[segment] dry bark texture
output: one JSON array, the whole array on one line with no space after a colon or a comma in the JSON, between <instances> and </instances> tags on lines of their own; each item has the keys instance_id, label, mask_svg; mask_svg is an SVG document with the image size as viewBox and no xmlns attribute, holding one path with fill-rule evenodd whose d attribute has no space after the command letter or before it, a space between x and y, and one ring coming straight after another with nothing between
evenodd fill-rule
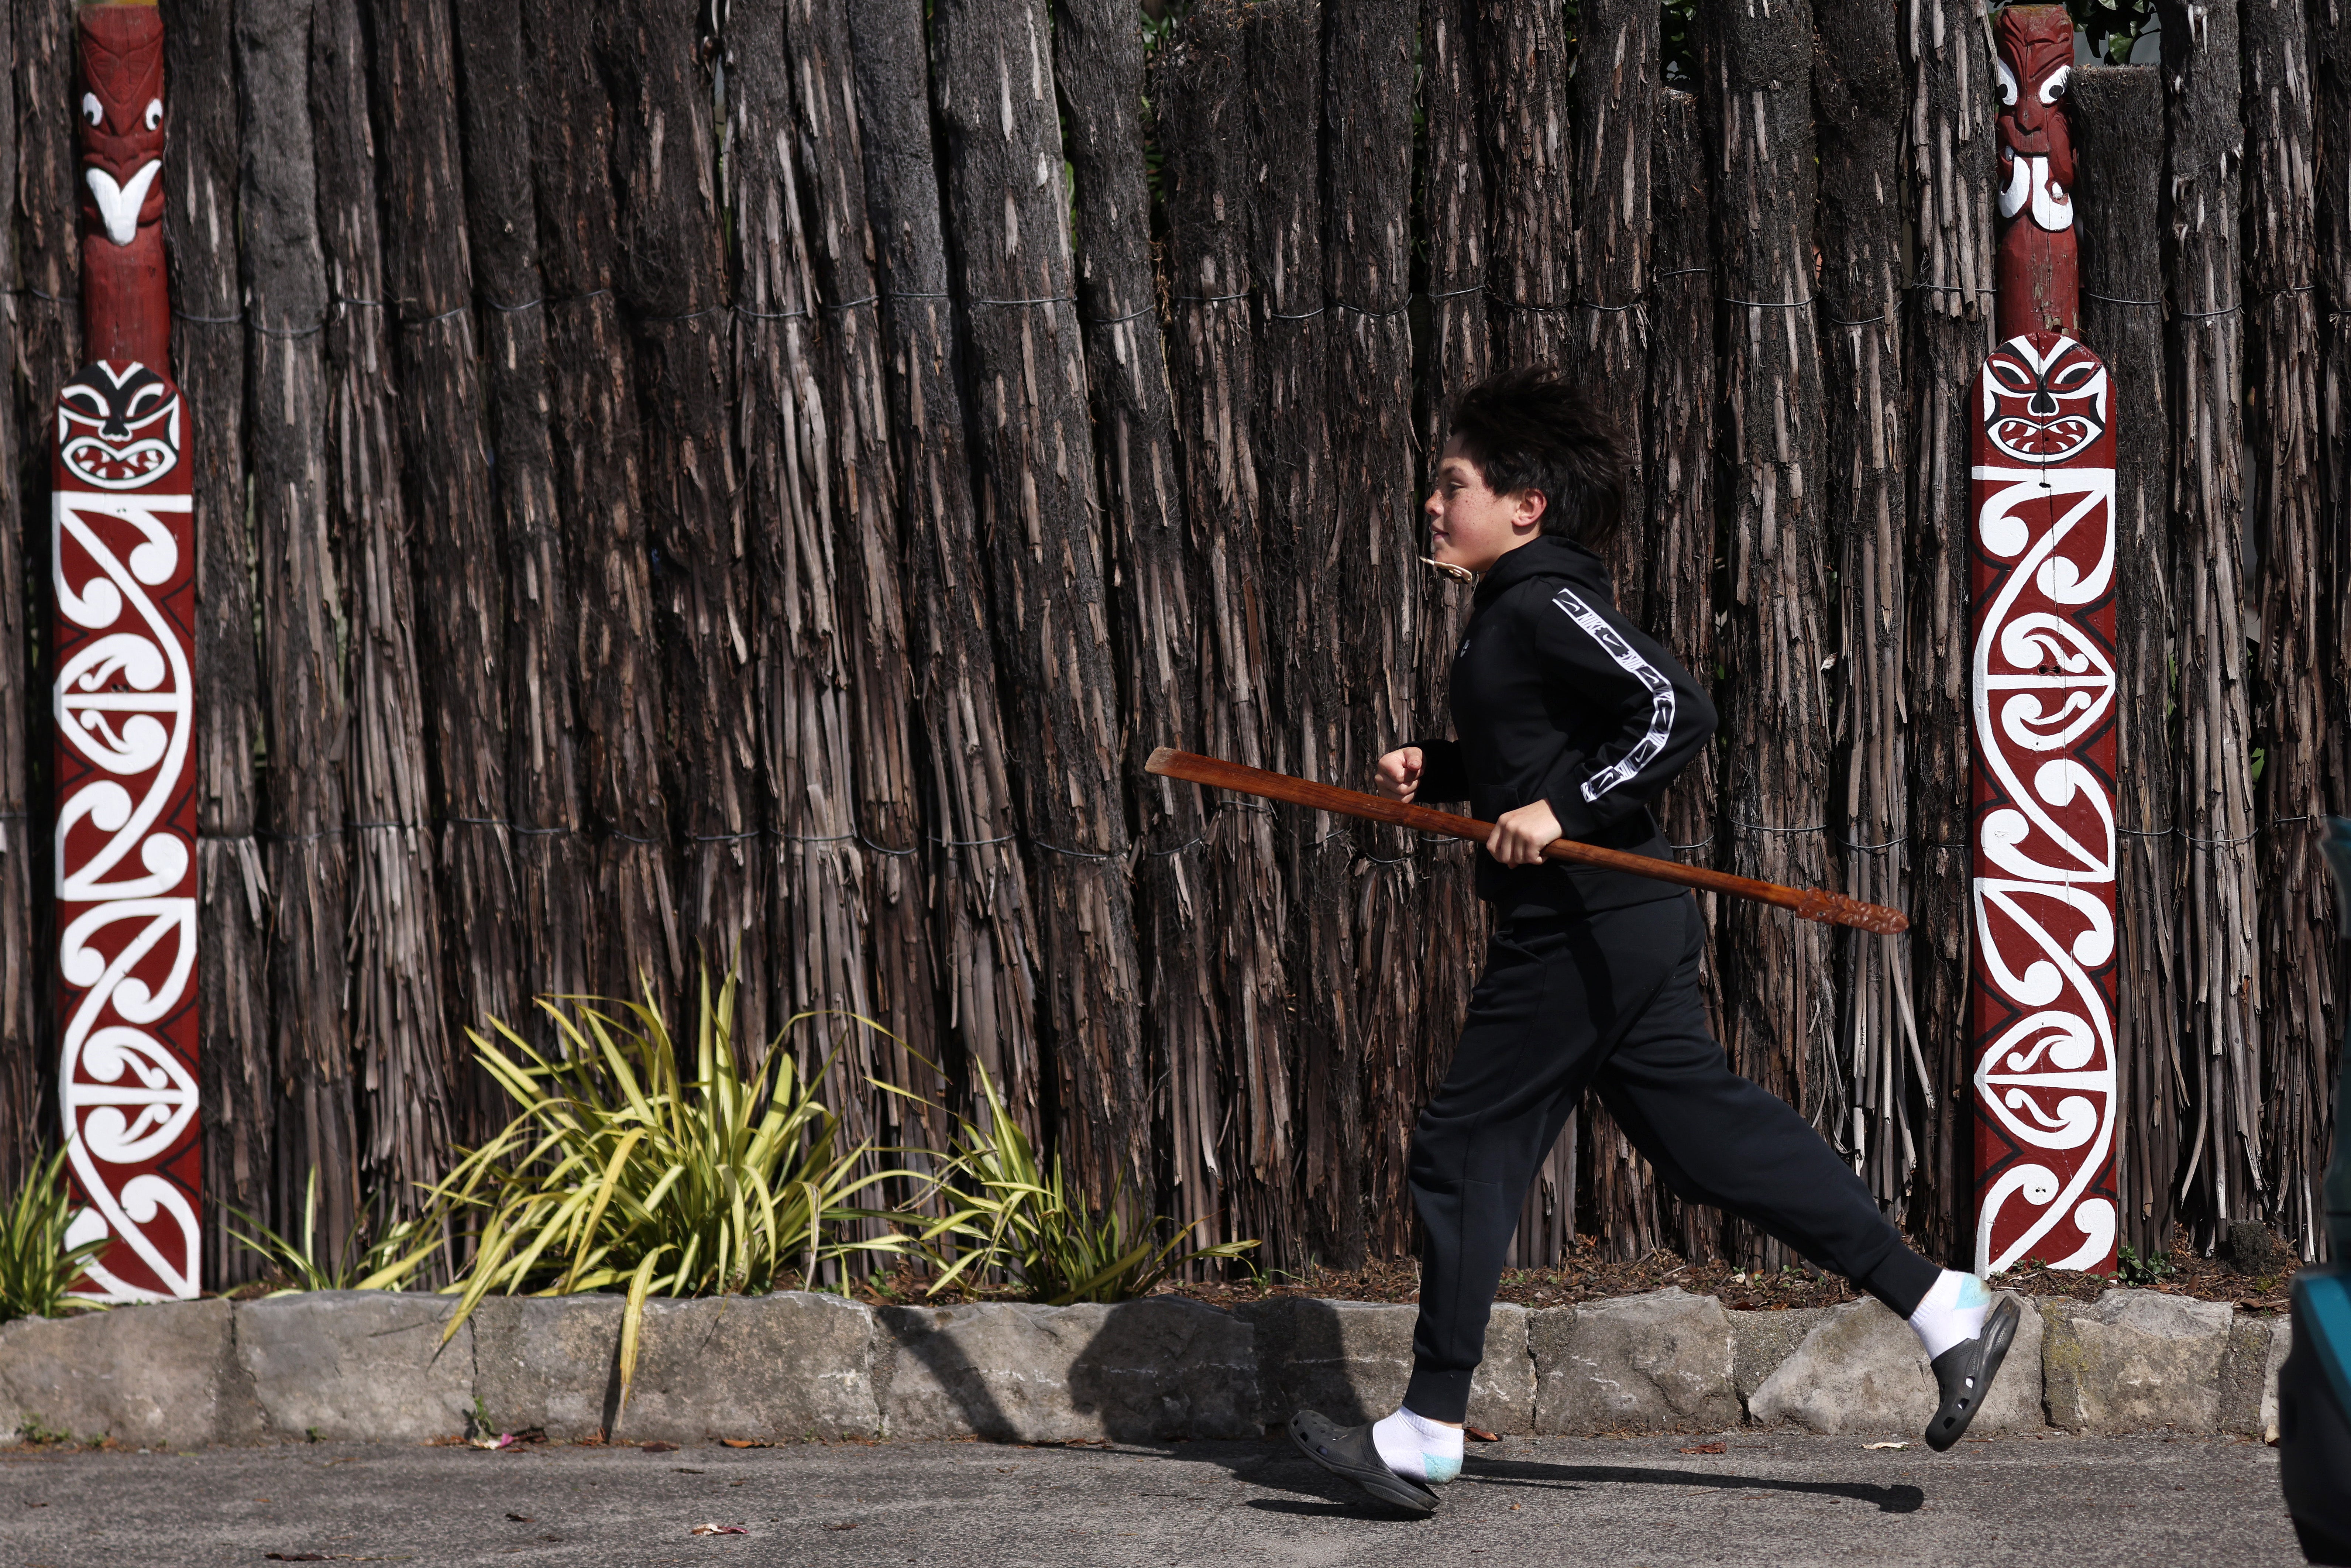
<instances>
[{"instance_id":1,"label":"dry bark texture","mask_svg":"<svg viewBox=\"0 0 2351 1568\"><path fill-rule=\"evenodd\" d=\"M363 1176L377 1186L390 1213L406 1213L445 1166L450 1137L450 1061L444 1001L413 570L402 492L390 347L393 308L382 263L364 40L356 0L319 0L312 16L309 97L316 138L319 225L330 298L326 315L329 466L327 520L340 540L345 565L350 750L345 798L351 871L347 1030L360 1080Z\"/></svg>"},{"instance_id":2,"label":"dry bark texture","mask_svg":"<svg viewBox=\"0 0 2351 1568\"><path fill-rule=\"evenodd\" d=\"M799 204L815 212L809 246L819 333L820 410L830 436L831 519L839 576L835 604L847 650L853 743L851 778L874 1017L896 1038L884 1052L889 1081L935 1099L944 1086L926 1064L938 1061L936 990L920 804L922 787L905 597L907 566L899 482L890 444L888 382L856 109L856 89L845 5L839 0L804 0L789 9L787 41L799 89L794 99ZM907 1102L890 1097L876 1103L882 1123L904 1130Z\"/></svg>"},{"instance_id":3,"label":"dry bark texture","mask_svg":"<svg viewBox=\"0 0 2351 1568\"><path fill-rule=\"evenodd\" d=\"M1723 377L1730 592L1722 635L1727 865L1737 873L1786 884L1822 885L1827 878L1824 831L1830 775L1828 549L1821 354L1814 329L1814 206L1817 185L1809 84L1813 40L1810 5L1762 5L1719 6L1708 18L1701 56L1717 167L1715 214L1728 311ZM1721 931L1727 1049L1736 1068L1812 1115L1835 1038L1829 939L1824 927L1767 916L1761 906L1740 904L1727 909ZM1740 1245L1750 1262L1776 1256L1777 1246L1750 1234Z\"/></svg>"},{"instance_id":4,"label":"dry bark texture","mask_svg":"<svg viewBox=\"0 0 2351 1568\"><path fill-rule=\"evenodd\" d=\"M1568 77L1573 38L1560 0L1472 0L1471 42L1479 91L1489 218L1488 288L1498 369L1562 361L1574 338L1572 312L1575 286L1574 179Z\"/></svg>"},{"instance_id":5,"label":"dry bark texture","mask_svg":"<svg viewBox=\"0 0 2351 1568\"><path fill-rule=\"evenodd\" d=\"M424 843L436 844L449 1040L519 1012L515 892L507 816L506 567L494 514L483 385L475 338L474 282L467 247L454 30L448 7L418 0L370 0L374 120L383 184L385 320L395 327L402 494L416 539L416 633L423 664L428 772ZM451 1125L469 1145L486 1141L507 1118L505 1096L465 1051L451 1051Z\"/></svg>"},{"instance_id":6,"label":"dry bark texture","mask_svg":"<svg viewBox=\"0 0 2351 1568\"><path fill-rule=\"evenodd\" d=\"M2351 680L2341 674L2351 669L2351 612L2345 608L2351 587L2351 5L2345 0L2314 0L2310 11L2314 81L2316 260L2314 293L2326 334L2322 351L2318 441L2325 509L2320 570L2332 606L2323 634L2337 677L2327 698L2327 796L2330 812L2351 814Z\"/></svg>"},{"instance_id":7,"label":"dry bark texture","mask_svg":"<svg viewBox=\"0 0 2351 1568\"><path fill-rule=\"evenodd\" d=\"M2257 800L2262 1044L2262 1077L2271 1221L2304 1249L2314 1247L2324 1218L2317 1186L2327 1149L2335 1076L2325 1069L2339 1030L2335 1019L2335 892L2320 845L2326 810L2325 765L2327 698L2346 672L2329 654L2325 622L2333 597L2325 580L2318 444L2319 341L2316 325L2313 110L2307 18L2300 3L2247 0L2241 9L2247 223L2242 273L2253 490L2252 520L2261 569L2252 735L2262 758Z\"/></svg>"},{"instance_id":8,"label":"dry bark texture","mask_svg":"<svg viewBox=\"0 0 2351 1568\"><path fill-rule=\"evenodd\" d=\"M1142 976L1134 949L1122 742L1091 445L1087 377L1078 321L1048 15L1043 0L947 0L931 12L934 103L945 141L946 204L969 360L967 371L980 534L993 585L998 672L1013 722L1018 789L1043 944L1044 1024L1053 1071L1056 1141L1095 1192L1145 1190L1150 1103L1141 1046Z\"/></svg>"},{"instance_id":9,"label":"dry bark texture","mask_svg":"<svg viewBox=\"0 0 2351 1568\"><path fill-rule=\"evenodd\" d=\"M345 836L345 767L349 723L341 657L342 542L329 527L328 396L323 329L330 301L319 230L315 153L308 92L314 5L308 0L275 0L239 10L235 35L243 148L238 199L243 279L250 329L246 420L258 602L277 608L259 618L266 755L261 816L270 908L268 1012L277 1104L273 1121L277 1153L273 1208L281 1218L302 1212L308 1182L317 1180L321 1246L340 1249L354 1223L360 1202L360 1148L344 1002L350 881Z\"/></svg>"},{"instance_id":10,"label":"dry bark texture","mask_svg":"<svg viewBox=\"0 0 2351 1568\"><path fill-rule=\"evenodd\" d=\"M1711 177L1698 102L1691 94L1667 90L1658 99L1653 140L1652 204L1656 302L1651 322L1646 465L1653 552L1648 567L1648 628L1709 691L1717 681L1714 605L1718 580L1716 290L1710 259ZM1719 744L1709 741L1669 787L1656 813L1667 841L1690 864L1719 865L1728 848L1719 812ZM1692 1260L1719 1255L1723 1243L1721 1215L1666 1196L1659 1222L1670 1247ZM1715 934L1723 901L1710 894L1697 894L1697 904L1708 934L1704 965L1713 1030L1720 1036Z\"/></svg>"},{"instance_id":11,"label":"dry bark texture","mask_svg":"<svg viewBox=\"0 0 2351 1568\"><path fill-rule=\"evenodd\" d=\"M262 718L257 674L243 428L246 344L237 233L238 125L233 6L190 2L165 11L166 75L170 125L165 173L167 244L172 260L173 368L187 415L184 461L192 463L195 531L199 902L198 990L206 1197L280 1226L267 1201L273 1124L266 980L267 897L255 831ZM206 1231L205 1280L233 1281L251 1277L259 1262L216 1227ZM0 622L0 658L20 645ZM0 554L0 576L16 580L7 554ZM0 723L19 730L22 717L0 712Z\"/></svg>"},{"instance_id":12,"label":"dry bark texture","mask_svg":"<svg viewBox=\"0 0 2351 1568\"><path fill-rule=\"evenodd\" d=\"M1195 1237L1217 1236L1226 1180L1238 1176L1254 1210L1269 1169L1286 1162L1288 1113L1280 940L1262 900L1241 920L1211 919L1204 901L1211 826L1220 841L1245 838L1259 867L1272 867L1270 812L1236 802L1210 818L1197 787L1145 775L1141 765L1156 745L1199 746L1200 669L1193 575L1167 345L1163 338L1150 232L1144 131L1144 46L1133 6L1123 0L1055 0L1054 57L1066 152L1076 184L1072 207L1078 300L1092 394L1097 494L1102 509L1127 742L1124 759L1136 827L1135 919L1165 1212ZM1240 1119L1228 1131L1218 1108L1229 1092ZM1228 325L1247 319L1227 305L1214 319ZM1217 505L1210 525L1220 528L1228 512Z\"/></svg>"},{"instance_id":13,"label":"dry bark texture","mask_svg":"<svg viewBox=\"0 0 2351 1568\"><path fill-rule=\"evenodd\" d=\"M1904 215L1896 178L1906 104L1894 10L1874 0L1817 0L1813 83L1821 177L1819 313L1825 360L1827 417L1826 521L1837 590L1840 637L1830 682L1834 702L1835 796L1827 812L1844 893L1893 908L1906 905L1908 797L1904 716L1907 536L1901 325ZM1860 1169L1881 1205L1898 1216L1919 1154L1913 1115L1934 1103L1909 1004L1907 943L1845 929L1838 933L1838 1073L1823 1081L1823 1127Z\"/></svg>"},{"instance_id":14,"label":"dry bark texture","mask_svg":"<svg viewBox=\"0 0 2351 1568\"><path fill-rule=\"evenodd\" d=\"M1040 936L1019 833L1006 728L995 681L993 617L975 502L929 111L928 69L918 0L850 0L858 104L890 383L890 421L909 559L906 593L935 873L937 960L946 995L943 1018L968 1106L973 1064L987 1071L1030 1136L1042 1132L1043 1102L1036 1002Z\"/></svg>"},{"instance_id":15,"label":"dry bark texture","mask_svg":"<svg viewBox=\"0 0 2351 1568\"><path fill-rule=\"evenodd\" d=\"M1973 1160L1967 1114L1970 934L1969 567L1970 445L1976 417L1966 398L1988 346L1992 301L1995 74L1984 0L1905 0L1900 25L1909 84L1908 172L1916 204L1908 351L1910 457L1907 697L1909 724L1911 931L1907 940L1915 1008L1936 1110L1928 1120L1927 1143L1942 1154L1920 1166L1907 1217L1916 1231L1953 1253L1964 1247Z\"/></svg>"},{"instance_id":16,"label":"dry bark texture","mask_svg":"<svg viewBox=\"0 0 2351 1568\"><path fill-rule=\"evenodd\" d=\"M2182 846L2172 827L2178 779L2171 727L2173 612L2170 596L2169 427L2166 415L2161 232L2162 166L2146 154L2163 136L2162 89L2154 67L2077 69L2068 89L2075 130L2077 225L2081 234L2082 333L2107 364L2116 452L2117 747L2117 1050L2123 1076L2116 1172L2123 1239L2147 1256L2159 1252L2168 1239L2179 1168L2185 1070L2179 1052L2180 997L2177 922Z\"/></svg>"},{"instance_id":17,"label":"dry bark texture","mask_svg":"<svg viewBox=\"0 0 2351 1568\"><path fill-rule=\"evenodd\" d=\"M5 1124L0 1145L0 1190L13 1191L54 1139L44 1079L53 1075L38 1029L46 973L33 925L34 840L27 797L32 770L23 764L0 768L0 1117ZM0 142L0 189L8 202L0 211L0 368L8 377L0 392L0 582L25 582L21 543L38 494L26 464L37 441L20 441L20 434L47 430L47 417L29 421L16 404L18 308L23 297L15 261L15 217L18 137L14 10L0 5L0 123L9 133ZM0 735L11 737L22 757L33 700L29 685L26 596L20 592L0 596Z\"/></svg>"},{"instance_id":18,"label":"dry bark texture","mask_svg":"<svg viewBox=\"0 0 2351 1568\"><path fill-rule=\"evenodd\" d=\"M579 709L573 637L574 593L559 527L549 412L549 317L539 264L539 232L531 158L523 12L508 0L458 0L453 14L464 78L462 135L468 255L479 299L480 383L485 433L494 451L494 549L507 598L493 609L502 622L506 734L488 742L504 746L507 799L487 815L506 814L517 966L509 989L510 1024L534 1034L540 1021L527 999L620 987L627 976L590 977L586 967L590 864L580 831ZM475 1076L472 1081L473 1114L493 1113Z\"/></svg>"},{"instance_id":19,"label":"dry bark texture","mask_svg":"<svg viewBox=\"0 0 2351 1568\"><path fill-rule=\"evenodd\" d=\"M556 499L574 600L569 655L579 681L581 789L593 873L587 968L596 990L633 995L644 984L675 994L686 963L669 876L670 816L661 780L664 737L643 488L641 425L614 291L617 216L612 165L612 113L590 29L571 9L543 0L524 0L524 47L539 74L528 105Z\"/></svg>"},{"instance_id":20,"label":"dry bark texture","mask_svg":"<svg viewBox=\"0 0 2351 1568\"><path fill-rule=\"evenodd\" d=\"M2259 998L2251 706L2252 657L2244 618L2241 314L2239 217L2243 147L2238 26L2234 10L2166 1L2161 6L2168 146L2168 213L2174 472L2176 648L2181 732L2179 817L2189 893L2181 907L2188 1009L2185 1047L2197 1110L2182 1190L2204 1230L2260 1213L2265 1184Z\"/></svg>"},{"instance_id":21,"label":"dry bark texture","mask_svg":"<svg viewBox=\"0 0 2351 1568\"><path fill-rule=\"evenodd\" d=\"M1325 12L1323 95L1328 381L1334 508L1299 567L1299 591L1320 619L1343 672L1351 731L1344 767L1332 776L1360 787L1378 757L1416 733L1414 658L1419 648L1425 544L1416 506L1413 350L1409 315L1416 0L1357 0ZM1414 969L1420 892L1415 834L1358 824L1351 902L1355 912L1354 964L1366 1108L1415 1102L1424 1080L1420 986ZM1411 1126L1404 1117L1366 1114L1368 1245L1376 1254L1399 1255L1411 1249L1411 1201L1404 1182Z\"/></svg>"},{"instance_id":22,"label":"dry bark texture","mask_svg":"<svg viewBox=\"0 0 2351 1568\"><path fill-rule=\"evenodd\" d=\"M1488 373L1490 341L1485 284L1487 264L1486 190L1468 0L1425 0L1421 16L1424 136L1419 217L1424 244L1422 338L1418 363L1421 496L1427 493L1446 443L1449 405ZM1491 918L1474 889L1475 844L1444 840L1423 846L1423 884L1416 917L1424 1028L1422 1096L1433 1092L1450 1062L1484 952ZM1469 612L1471 591L1440 573L1426 570L1418 579L1416 676L1413 736L1449 735L1449 668ZM1511 1260L1521 1267L1540 1261L1526 1251L1541 1237L1521 1232ZM1429 541L1416 515L1411 555L1425 553Z\"/></svg>"}]
</instances>

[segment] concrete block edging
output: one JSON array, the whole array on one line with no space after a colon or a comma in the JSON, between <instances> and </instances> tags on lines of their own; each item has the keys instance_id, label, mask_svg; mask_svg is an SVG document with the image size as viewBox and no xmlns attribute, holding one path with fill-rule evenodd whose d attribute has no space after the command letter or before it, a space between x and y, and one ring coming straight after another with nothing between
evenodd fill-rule
<instances>
[{"instance_id":1,"label":"concrete block edging","mask_svg":"<svg viewBox=\"0 0 2351 1568\"><path fill-rule=\"evenodd\" d=\"M622 1441L953 1439L1145 1442L1257 1437L1304 1406L1352 1422L1393 1409L1409 1375L1415 1307L1282 1297L1227 1311L1169 1296L1110 1306L868 1307L827 1294L785 1293L651 1303ZM510 1298L488 1300L444 1346L447 1296L350 1291L132 1307L82 1317L0 1324L0 1446L57 1434L147 1447L303 1440L448 1441L486 1421L494 1431L538 1427L559 1442L611 1431L617 1405L618 1297ZM1468 1418L1501 1434L1708 1432L1749 1425L1915 1437L1934 1403L1925 1360L1908 1330L1876 1301L1781 1312L1739 1312L1673 1288L1557 1309L1497 1306ZM2272 1436L2278 1372L2289 1346L2286 1322L2155 1291L2112 1290L2094 1302L2026 1298L2018 1339L1977 1427L1981 1433L2171 1431Z\"/></svg>"}]
</instances>

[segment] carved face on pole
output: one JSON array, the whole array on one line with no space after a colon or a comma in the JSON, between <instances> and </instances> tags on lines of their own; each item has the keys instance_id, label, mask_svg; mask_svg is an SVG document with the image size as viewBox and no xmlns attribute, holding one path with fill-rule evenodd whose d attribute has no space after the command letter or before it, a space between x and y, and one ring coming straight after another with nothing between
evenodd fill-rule
<instances>
[{"instance_id":1,"label":"carved face on pole","mask_svg":"<svg viewBox=\"0 0 2351 1568\"><path fill-rule=\"evenodd\" d=\"M1996 117L2002 183L1999 205L2003 220L2024 215L2043 229L2070 228L2073 219L2069 188L2074 177L2074 157L2064 98L2070 79L2074 48L2070 18L2060 6L2011 7L1999 18L1997 74L2001 105Z\"/></svg>"},{"instance_id":2,"label":"carved face on pole","mask_svg":"<svg viewBox=\"0 0 2351 1568\"><path fill-rule=\"evenodd\" d=\"M146 7L108 6L87 16L78 30L84 89L79 102L83 211L93 230L119 247L131 246L140 229L161 222L164 195L161 182L164 149L162 36L159 14Z\"/></svg>"}]
</instances>

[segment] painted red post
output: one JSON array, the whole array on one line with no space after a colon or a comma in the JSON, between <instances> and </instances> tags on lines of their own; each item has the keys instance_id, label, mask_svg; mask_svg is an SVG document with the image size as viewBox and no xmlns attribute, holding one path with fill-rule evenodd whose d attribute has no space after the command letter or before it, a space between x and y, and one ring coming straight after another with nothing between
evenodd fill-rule
<instances>
[{"instance_id":1,"label":"painted red post","mask_svg":"<svg viewBox=\"0 0 2351 1568\"><path fill-rule=\"evenodd\" d=\"M2115 1051L2116 730L2113 389L2104 362L2077 340L2079 281L2070 193L2073 162L2064 95L2072 63L2072 25L2063 6L2010 6L1998 20L2001 231L1995 271L2001 341L1978 374L1972 460L1972 1082L1975 1115L1976 1270L1989 1273L2034 1259L2060 1267L2111 1272L2118 1233L2113 1170L2118 1088Z\"/></svg>"},{"instance_id":2,"label":"painted red post","mask_svg":"<svg viewBox=\"0 0 2351 1568\"><path fill-rule=\"evenodd\" d=\"M97 4L78 10L83 329L97 358L65 384L56 404L52 506L60 1102L78 1207L68 1239L114 1239L88 1270L80 1292L110 1301L194 1296L199 1289L201 1184L196 1048L192 490L182 398L167 376L170 315L162 252L162 22L152 4Z\"/></svg>"}]
</instances>

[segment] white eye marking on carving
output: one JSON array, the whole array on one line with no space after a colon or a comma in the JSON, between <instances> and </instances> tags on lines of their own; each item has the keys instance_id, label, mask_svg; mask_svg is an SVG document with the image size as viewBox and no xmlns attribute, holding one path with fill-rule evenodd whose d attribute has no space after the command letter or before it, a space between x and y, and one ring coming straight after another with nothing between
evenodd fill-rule
<instances>
[{"instance_id":1,"label":"white eye marking on carving","mask_svg":"<svg viewBox=\"0 0 2351 1568\"><path fill-rule=\"evenodd\" d=\"M144 125L146 130L152 131L160 127L162 118L162 107L160 99L151 99L144 111Z\"/></svg>"},{"instance_id":2,"label":"white eye marking on carving","mask_svg":"<svg viewBox=\"0 0 2351 1568\"><path fill-rule=\"evenodd\" d=\"M2049 77L2041 89L2039 98L2043 104L2053 104L2058 98L2064 95L2069 83L2071 68L2069 65L2061 67Z\"/></svg>"},{"instance_id":3,"label":"white eye marking on carving","mask_svg":"<svg viewBox=\"0 0 2351 1568\"><path fill-rule=\"evenodd\" d=\"M2000 99L2002 104L2011 106L2018 101L2018 89L2016 79L2005 61L1996 60Z\"/></svg>"},{"instance_id":4,"label":"white eye marking on carving","mask_svg":"<svg viewBox=\"0 0 2351 1568\"><path fill-rule=\"evenodd\" d=\"M165 395L164 388L160 384L152 382L138 389L132 395L126 417L136 417L141 414L150 403L160 402Z\"/></svg>"},{"instance_id":5,"label":"white eye marking on carving","mask_svg":"<svg viewBox=\"0 0 2351 1568\"><path fill-rule=\"evenodd\" d=\"M92 93L85 93L81 105L82 113L89 125L99 127L103 123L103 110L99 101Z\"/></svg>"}]
</instances>

